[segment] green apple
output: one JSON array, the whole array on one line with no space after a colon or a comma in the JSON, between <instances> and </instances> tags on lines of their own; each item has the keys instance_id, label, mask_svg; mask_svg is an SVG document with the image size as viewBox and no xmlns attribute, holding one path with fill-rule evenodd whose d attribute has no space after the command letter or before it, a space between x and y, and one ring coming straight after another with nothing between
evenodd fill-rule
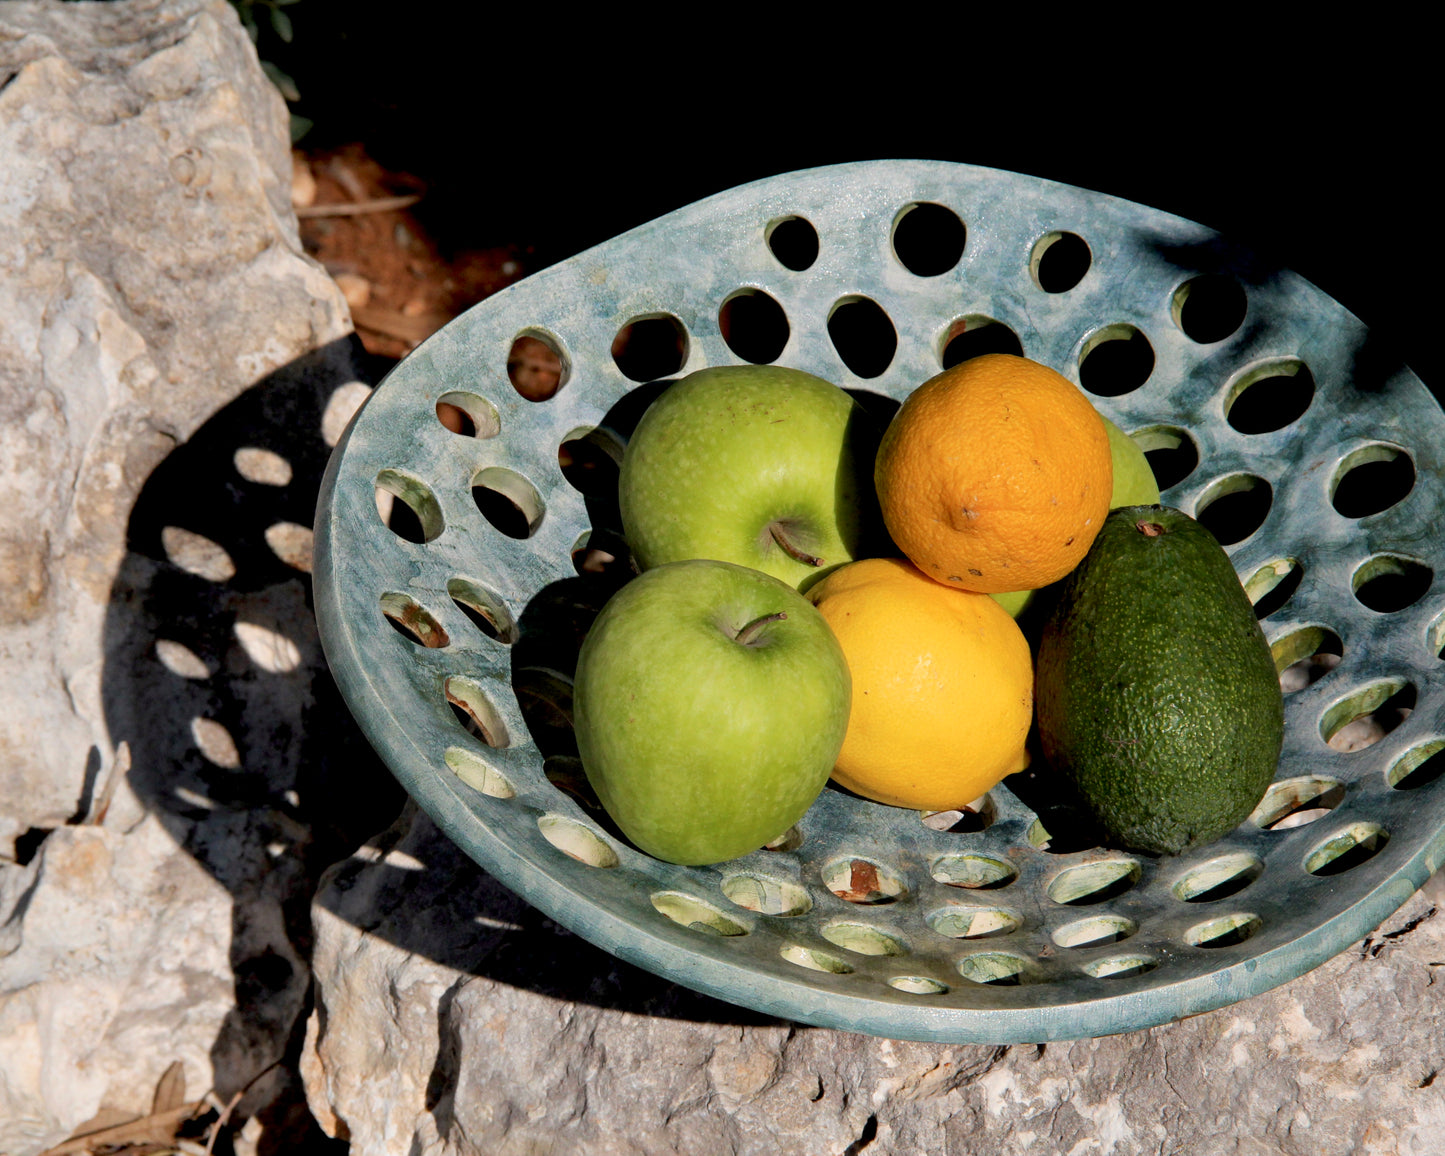
<instances>
[{"instance_id":1,"label":"green apple","mask_svg":"<svg viewBox=\"0 0 1445 1156\"><path fill-rule=\"evenodd\" d=\"M1157 505L1160 501L1160 491L1144 452L1137 443L1106 417L1100 414L1109 438L1113 476L1113 484L1110 508L1137 505ZM1035 591L1027 590L991 594L1016 620L1033 603Z\"/></svg>"},{"instance_id":2,"label":"green apple","mask_svg":"<svg viewBox=\"0 0 1445 1156\"><path fill-rule=\"evenodd\" d=\"M799 589L871 548L880 524L872 480L878 433L867 413L841 389L813 375L775 365L704 368L673 384L648 407L625 449L618 485L623 530L641 569L695 557L727 561L763 571Z\"/></svg>"},{"instance_id":3,"label":"green apple","mask_svg":"<svg viewBox=\"0 0 1445 1156\"><path fill-rule=\"evenodd\" d=\"M625 585L609 600L587 634L578 659L574 693L575 730L583 768L602 805L624 833L643 851L671 863L702 865L734 858L764 846L799 820L825 785L843 742L851 703L851 678L840 646L819 611L792 587L752 569L713 560L691 560L657 566Z\"/></svg>"}]
</instances>

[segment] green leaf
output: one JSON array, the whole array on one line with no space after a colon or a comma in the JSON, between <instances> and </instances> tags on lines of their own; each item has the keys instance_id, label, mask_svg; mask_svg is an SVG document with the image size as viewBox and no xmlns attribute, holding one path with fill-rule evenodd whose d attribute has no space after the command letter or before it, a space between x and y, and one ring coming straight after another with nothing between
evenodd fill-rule
<instances>
[{"instance_id":1,"label":"green leaf","mask_svg":"<svg viewBox=\"0 0 1445 1156\"><path fill-rule=\"evenodd\" d=\"M291 143L294 144L301 140L310 130L314 124L314 120L292 113L290 117L290 133Z\"/></svg>"},{"instance_id":2,"label":"green leaf","mask_svg":"<svg viewBox=\"0 0 1445 1156\"><path fill-rule=\"evenodd\" d=\"M267 76L287 101L293 102L300 99L300 93L293 79L272 62L268 61L261 61L261 67Z\"/></svg>"},{"instance_id":3,"label":"green leaf","mask_svg":"<svg viewBox=\"0 0 1445 1156\"><path fill-rule=\"evenodd\" d=\"M270 7L269 14L272 27L284 43L291 43L293 36L293 27L289 16L278 7Z\"/></svg>"}]
</instances>

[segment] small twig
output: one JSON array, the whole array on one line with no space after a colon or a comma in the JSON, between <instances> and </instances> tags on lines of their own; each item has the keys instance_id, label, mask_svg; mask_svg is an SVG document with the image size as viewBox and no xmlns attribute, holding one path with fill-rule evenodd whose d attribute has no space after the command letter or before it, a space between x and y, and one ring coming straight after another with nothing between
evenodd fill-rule
<instances>
[{"instance_id":1,"label":"small twig","mask_svg":"<svg viewBox=\"0 0 1445 1156\"><path fill-rule=\"evenodd\" d=\"M100 794L93 802L90 812L84 821L85 825L102 825L109 807L113 799L119 781L127 775L131 767L131 752L127 741L122 741L116 748L106 780Z\"/></svg>"},{"instance_id":2,"label":"small twig","mask_svg":"<svg viewBox=\"0 0 1445 1156\"><path fill-rule=\"evenodd\" d=\"M363 215L373 213L394 211L407 208L421 200L421 194L411 194L352 202L297 207L295 211L297 218L313 218Z\"/></svg>"},{"instance_id":3,"label":"small twig","mask_svg":"<svg viewBox=\"0 0 1445 1156\"><path fill-rule=\"evenodd\" d=\"M224 1106L209 1132L204 1150L205 1156L211 1156L215 1142L221 1130L228 1120L232 1111L245 1094L246 1088L242 1088L233 1094L229 1102Z\"/></svg>"}]
</instances>

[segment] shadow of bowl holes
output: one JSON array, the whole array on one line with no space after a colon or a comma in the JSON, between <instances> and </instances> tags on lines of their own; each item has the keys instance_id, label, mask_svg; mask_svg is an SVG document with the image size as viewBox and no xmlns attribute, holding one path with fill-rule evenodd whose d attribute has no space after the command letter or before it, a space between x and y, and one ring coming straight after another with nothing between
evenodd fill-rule
<instances>
[{"instance_id":1,"label":"shadow of bowl holes","mask_svg":"<svg viewBox=\"0 0 1445 1156\"><path fill-rule=\"evenodd\" d=\"M1346 753L1362 750L1374 744L1398 727L1412 713L1417 697L1416 687L1401 679L1384 680L1359 690L1327 709L1320 720L1320 735L1331 748Z\"/></svg>"},{"instance_id":2,"label":"shadow of bowl holes","mask_svg":"<svg viewBox=\"0 0 1445 1156\"><path fill-rule=\"evenodd\" d=\"M1097 396L1116 397L1136 390L1147 381L1154 368L1155 356L1151 344L1141 331L1129 324L1119 323L1102 328L1089 337L1081 351L1079 365L1079 382L1085 390Z\"/></svg>"},{"instance_id":3,"label":"shadow of bowl holes","mask_svg":"<svg viewBox=\"0 0 1445 1156\"><path fill-rule=\"evenodd\" d=\"M578 428L567 434L558 449L558 463L564 478L574 489L585 496L616 500L621 461L624 450L622 443L611 433L599 428Z\"/></svg>"},{"instance_id":4,"label":"shadow of bowl holes","mask_svg":"<svg viewBox=\"0 0 1445 1156\"><path fill-rule=\"evenodd\" d=\"M1236 852L1217 857L1191 870L1176 882L1172 889L1175 896L1182 901L1190 903L1208 903L1235 895L1251 884L1263 872L1263 862L1256 856L1246 852Z\"/></svg>"},{"instance_id":5,"label":"shadow of bowl holes","mask_svg":"<svg viewBox=\"0 0 1445 1156\"><path fill-rule=\"evenodd\" d=\"M1047 893L1052 901L1061 905L1076 906L1092 905L1113 899L1131 889L1141 878L1142 871L1139 863L1131 859L1112 858L1083 864L1063 870L1048 884Z\"/></svg>"},{"instance_id":6,"label":"shadow of bowl holes","mask_svg":"<svg viewBox=\"0 0 1445 1156\"><path fill-rule=\"evenodd\" d=\"M863 923L840 921L834 921L822 927L819 933L830 943L859 955L896 957L909 954L907 945L898 937Z\"/></svg>"},{"instance_id":7,"label":"shadow of bowl holes","mask_svg":"<svg viewBox=\"0 0 1445 1156\"><path fill-rule=\"evenodd\" d=\"M1139 926L1132 920L1124 917L1109 915L1098 915L1075 921L1054 930L1051 934L1054 943L1063 948L1079 950L1104 946L1125 940L1137 932Z\"/></svg>"},{"instance_id":8,"label":"shadow of bowl holes","mask_svg":"<svg viewBox=\"0 0 1445 1156\"><path fill-rule=\"evenodd\" d=\"M619 330L611 345L611 354L618 369L626 377L635 382L650 382L676 375L687 361L688 339L686 331L680 320L668 314L649 314L632 319Z\"/></svg>"},{"instance_id":9,"label":"shadow of bowl holes","mask_svg":"<svg viewBox=\"0 0 1445 1156\"><path fill-rule=\"evenodd\" d=\"M195 532L174 526L164 526L161 531L161 545L168 561L185 572L217 584L227 582L236 575L237 568L229 553L219 544Z\"/></svg>"},{"instance_id":10,"label":"shadow of bowl holes","mask_svg":"<svg viewBox=\"0 0 1445 1156\"><path fill-rule=\"evenodd\" d=\"M192 650L180 642L169 639L157 639L154 646L155 656L170 673L188 680L199 681L208 679L214 675L210 665Z\"/></svg>"},{"instance_id":11,"label":"shadow of bowl holes","mask_svg":"<svg viewBox=\"0 0 1445 1156\"><path fill-rule=\"evenodd\" d=\"M815 228L807 219L797 216L789 216L770 223L765 230L765 240L774 257L786 268L793 271L803 271L812 266L819 254L819 238Z\"/></svg>"},{"instance_id":12,"label":"shadow of bowl holes","mask_svg":"<svg viewBox=\"0 0 1445 1156\"><path fill-rule=\"evenodd\" d=\"M1346 786L1338 780L1322 776L1301 776L1274 783L1269 787L1249 818L1255 826L1268 830L1283 830L1310 824L1327 815L1345 799Z\"/></svg>"},{"instance_id":13,"label":"shadow of bowl holes","mask_svg":"<svg viewBox=\"0 0 1445 1156\"><path fill-rule=\"evenodd\" d=\"M758 913L790 918L803 915L812 909L812 902L805 889L791 882L760 875L741 873L723 879L721 891L728 900L738 906Z\"/></svg>"},{"instance_id":14,"label":"shadow of bowl holes","mask_svg":"<svg viewBox=\"0 0 1445 1156\"><path fill-rule=\"evenodd\" d=\"M1223 948L1243 943L1263 928L1262 920L1254 913L1233 913L1195 925L1185 932L1184 939L1189 945L1209 949Z\"/></svg>"},{"instance_id":15,"label":"shadow of bowl holes","mask_svg":"<svg viewBox=\"0 0 1445 1156\"><path fill-rule=\"evenodd\" d=\"M382 524L404 541L420 544L434 540L444 530L444 522L439 503L427 484L416 476L395 469L384 469L378 473L375 482L376 508Z\"/></svg>"},{"instance_id":16,"label":"shadow of bowl holes","mask_svg":"<svg viewBox=\"0 0 1445 1156\"><path fill-rule=\"evenodd\" d=\"M447 678L444 685L444 695L458 722L466 732L491 747L499 749L511 746L510 736L500 715L478 682L468 678L453 676Z\"/></svg>"},{"instance_id":17,"label":"shadow of bowl holes","mask_svg":"<svg viewBox=\"0 0 1445 1156\"><path fill-rule=\"evenodd\" d=\"M549 844L573 860L588 866L606 869L616 868L620 861L616 851L596 832L586 825L560 815L545 814L537 818L538 829Z\"/></svg>"},{"instance_id":18,"label":"shadow of bowl holes","mask_svg":"<svg viewBox=\"0 0 1445 1156\"><path fill-rule=\"evenodd\" d=\"M233 455L233 464L237 474L249 483L274 487L284 487L292 482L293 472L291 463L278 453L264 448L249 446L238 448Z\"/></svg>"},{"instance_id":19,"label":"shadow of bowl holes","mask_svg":"<svg viewBox=\"0 0 1445 1156\"><path fill-rule=\"evenodd\" d=\"M934 861L931 870L932 879L944 885L973 890L993 890L1005 888L1017 878L1017 871L1011 864L991 857L977 854L943 855Z\"/></svg>"},{"instance_id":20,"label":"shadow of bowl holes","mask_svg":"<svg viewBox=\"0 0 1445 1156\"><path fill-rule=\"evenodd\" d=\"M1298 359L1288 358L1269 361L1244 370L1228 385L1224 405L1225 415L1230 426L1240 433L1252 435L1274 432L1298 420L1308 409L1315 392L1314 378L1308 367Z\"/></svg>"},{"instance_id":21,"label":"shadow of bowl holes","mask_svg":"<svg viewBox=\"0 0 1445 1156\"><path fill-rule=\"evenodd\" d=\"M1009 327L986 316L974 314L963 317L953 323L945 335L940 360L943 369L949 369L965 361L981 355L997 353L1023 356L1023 348L1020 339Z\"/></svg>"},{"instance_id":22,"label":"shadow of bowl holes","mask_svg":"<svg viewBox=\"0 0 1445 1156\"><path fill-rule=\"evenodd\" d=\"M573 720L573 687L570 680L555 670L533 667L514 669L512 683L525 726L544 758L559 755L574 755L578 753Z\"/></svg>"},{"instance_id":23,"label":"shadow of bowl holes","mask_svg":"<svg viewBox=\"0 0 1445 1156\"><path fill-rule=\"evenodd\" d=\"M1280 558L1264 564L1244 583L1245 592L1253 605L1256 618L1262 620L1283 607L1298 589L1304 576L1304 569L1297 559L1290 558Z\"/></svg>"},{"instance_id":24,"label":"shadow of bowl holes","mask_svg":"<svg viewBox=\"0 0 1445 1156\"><path fill-rule=\"evenodd\" d=\"M987 829L997 818L997 806L990 795L986 794L961 808L934 812L920 812L919 817L923 826L935 831L954 834L977 833Z\"/></svg>"},{"instance_id":25,"label":"shadow of bowl holes","mask_svg":"<svg viewBox=\"0 0 1445 1156\"><path fill-rule=\"evenodd\" d=\"M517 638L517 627L504 601L477 582L464 578L452 578L447 581L447 592L455 605L485 636L504 645L511 645Z\"/></svg>"},{"instance_id":26,"label":"shadow of bowl holes","mask_svg":"<svg viewBox=\"0 0 1445 1156\"><path fill-rule=\"evenodd\" d=\"M1142 955L1129 955L1109 958L1092 962L1082 968L1083 973L1093 978L1106 979L1123 979L1145 974L1158 966L1158 961L1151 957Z\"/></svg>"},{"instance_id":27,"label":"shadow of bowl holes","mask_svg":"<svg viewBox=\"0 0 1445 1156\"><path fill-rule=\"evenodd\" d=\"M831 309L827 323L828 334L836 351L848 369L858 377L869 379L882 375L891 363L897 348L897 335L891 320L877 303L866 297L855 296L840 299Z\"/></svg>"},{"instance_id":28,"label":"shadow of bowl holes","mask_svg":"<svg viewBox=\"0 0 1445 1156\"><path fill-rule=\"evenodd\" d=\"M822 951L794 944L786 946L779 951L783 959L798 966L811 970L834 974L849 974L853 972L853 967L844 961Z\"/></svg>"},{"instance_id":29,"label":"shadow of bowl holes","mask_svg":"<svg viewBox=\"0 0 1445 1156\"><path fill-rule=\"evenodd\" d=\"M846 858L833 861L823 868L822 880L827 889L846 901L859 904L872 905L892 903L904 893L903 883L898 875L884 866L862 858Z\"/></svg>"},{"instance_id":30,"label":"shadow of bowl holes","mask_svg":"<svg viewBox=\"0 0 1445 1156\"><path fill-rule=\"evenodd\" d=\"M1199 499L1195 518L1210 531L1222 547L1245 541L1264 524L1272 504L1272 486L1264 479L1253 475L1239 474L1220 479L1208 487Z\"/></svg>"},{"instance_id":31,"label":"shadow of bowl holes","mask_svg":"<svg viewBox=\"0 0 1445 1156\"><path fill-rule=\"evenodd\" d=\"M1304 864L1307 872L1315 876L1330 877L1342 874L1359 866L1375 856L1389 841L1389 833L1374 823L1357 822L1324 842L1307 856Z\"/></svg>"},{"instance_id":32,"label":"shadow of bowl holes","mask_svg":"<svg viewBox=\"0 0 1445 1156\"><path fill-rule=\"evenodd\" d=\"M540 329L527 329L518 334L511 345L507 358L506 367L508 379L518 394L528 401L539 402L550 399L565 385L570 375L570 365L563 353L561 343L555 336ZM481 428L481 422L474 413L473 419Z\"/></svg>"},{"instance_id":33,"label":"shadow of bowl holes","mask_svg":"<svg viewBox=\"0 0 1445 1156\"><path fill-rule=\"evenodd\" d=\"M631 556L630 548L620 535L603 529L593 529L582 534L572 548L571 557L574 569L580 576L606 578L614 590L639 572Z\"/></svg>"},{"instance_id":34,"label":"shadow of bowl holes","mask_svg":"<svg viewBox=\"0 0 1445 1156\"><path fill-rule=\"evenodd\" d=\"M1000 937L1013 933L1023 925L1023 917L1016 912L1002 907L975 907L952 904L929 913L926 920L930 928L938 934L953 939L971 940Z\"/></svg>"},{"instance_id":35,"label":"shadow of bowl holes","mask_svg":"<svg viewBox=\"0 0 1445 1156\"><path fill-rule=\"evenodd\" d=\"M1037 286L1046 293L1057 294L1069 291L1081 282L1091 266L1092 257L1087 243L1075 233L1055 231L1044 235L1034 245L1030 255L1029 267L1031 276Z\"/></svg>"},{"instance_id":36,"label":"shadow of bowl holes","mask_svg":"<svg viewBox=\"0 0 1445 1156\"><path fill-rule=\"evenodd\" d=\"M946 994L950 989L947 985L928 977L918 976L895 976L889 978L886 982L895 989L913 995L933 995Z\"/></svg>"},{"instance_id":37,"label":"shadow of bowl holes","mask_svg":"<svg viewBox=\"0 0 1445 1156\"><path fill-rule=\"evenodd\" d=\"M892 244L895 255L903 266L916 276L925 277L938 276L954 268L962 257L966 242L966 227L954 211L942 205L924 202L907 205L894 217Z\"/></svg>"},{"instance_id":38,"label":"shadow of bowl holes","mask_svg":"<svg viewBox=\"0 0 1445 1156\"><path fill-rule=\"evenodd\" d=\"M491 466L480 470L472 481L472 497L478 509L492 526L504 534L515 539L525 539L531 537L540 525L544 514L544 505L540 494L532 483L518 473L505 467Z\"/></svg>"},{"instance_id":39,"label":"shadow of bowl holes","mask_svg":"<svg viewBox=\"0 0 1445 1156\"><path fill-rule=\"evenodd\" d=\"M1430 567L1416 560L1396 555L1380 554L1369 559L1353 572L1352 584L1355 596L1360 603L1372 610L1383 613L1395 612L1411 606L1424 596L1433 582L1434 574Z\"/></svg>"},{"instance_id":40,"label":"shadow of bowl holes","mask_svg":"<svg viewBox=\"0 0 1445 1156\"><path fill-rule=\"evenodd\" d=\"M268 546L282 563L304 573L311 573L314 553L314 534L311 528L290 522L277 522L266 528L263 536Z\"/></svg>"},{"instance_id":41,"label":"shadow of bowl holes","mask_svg":"<svg viewBox=\"0 0 1445 1156\"><path fill-rule=\"evenodd\" d=\"M1144 452L1161 493L1178 484L1193 473L1199 462L1198 448L1191 436L1183 429L1166 426L1155 426L1136 431L1130 435Z\"/></svg>"},{"instance_id":42,"label":"shadow of bowl holes","mask_svg":"<svg viewBox=\"0 0 1445 1156\"><path fill-rule=\"evenodd\" d=\"M1280 638L1271 645L1271 650L1280 679L1282 692L1286 695L1301 690L1324 677L1339 665L1343 654L1341 639L1332 631L1322 626L1307 626Z\"/></svg>"},{"instance_id":43,"label":"shadow of bowl holes","mask_svg":"<svg viewBox=\"0 0 1445 1156\"><path fill-rule=\"evenodd\" d=\"M718 315L719 331L729 349L742 360L756 364L768 364L778 360L790 337L790 326L782 306L771 296L759 289L745 288L735 292L723 302Z\"/></svg>"},{"instance_id":44,"label":"shadow of bowl holes","mask_svg":"<svg viewBox=\"0 0 1445 1156\"><path fill-rule=\"evenodd\" d=\"M651 903L656 910L674 922L688 929L722 937L734 937L747 935L750 931L747 927L700 900L683 892L668 891L653 893L650 897Z\"/></svg>"},{"instance_id":45,"label":"shadow of bowl holes","mask_svg":"<svg viewBox=\"0 0 1445 1156\"><path fill-rule=\"evenodd\" d=\"M1066 806L1050 807L1047 812L1047 825L1043 818L1036 818L1025 832L1026 841L1036 849L1055 855L1071 854L1091 849L1099 845L1100 834L1090 817L1081 810Z\"/></svg>"},{"instance_id":46,"label":"shadow of bowl holes","mask_svg":"<svg viewBox=\"0 0 1445 1156\"><path fill-rule=\"evenodd\" d=\"M444 762L457 778L469 787L489 797L507 799L515 797L515 789L507 778L480 755L466 748L452 746L444 752Z\"/></svg>"},{"instance_id":47,"label":"shadow of bowl holes","mask_svg":"<svg viewBox=\"0 0 1445 1156\"><path fill-rule=\"evenodd\" d=\"M448 646L450 641L446 631L432 613L419 604L414 598L400 592L385 592L380 597L380 609L387 622L400 634L415 644L428 648L440 648Z\"/></svg>"},{"instance_id":48,"label":"shadow of bowl holes","mask_svg":"<svg viewBox=\"0 0 1445 1156\"><path fill-rule=\"evenodd\" d=\"M1019 986L1040 981L1040 976L1029 960L1022 957L1000 952L989 952L966 956L957 962L957 970L966 979L978 984L997 986Z\"/></svg>"},{"instance_id":49,"label":"shadow of bowl holes","mask_svg":"<svg viewBox=\"0 0 1445 1156\"><path fill-rule=\"evenodd\" d=\"M435 407L438 419L445 428L456 434L483 440L496 437L501 431L500 418L496 409L491 402L481 396L468 392L454 391L443 394L438 400Z\"/></svg>"},{"instance_id":50,"label":"shadow of bowl holes","mask_svg":"<svg viewBox=\"0 0 1445 1156\"><path fill-rule=\"evenodd\" d=\"M225 770L237 770L241 768L241 759L237 745L229 729L217 720L199 716L191 719L191 734L197 749L208 762Z\"/></svg>"},{"instance_id":51,"label":"shadow of bowl holes","mask_svg":"<svg viewBox=\"0 0 1445 1156\"><path fill-rule=\"evenodd\" d=\"M1189 339L1200 344L1209 344L1224 340L1235 332L1243 322L1247 311L1247 297L1241 286L1234 279L1218 274L1205 274L1185 282L1176 289L1171 300L1171 314L1176 324Z\"/></svg>"},{"instance_id":52,"label":"shadow of bowl holes","mask_svg":"<svg viewBox=\"0 0 1445 1156\"><path fill-rule=\"evenodd\" d=\"M1386 780L1393 789L1412 790L1427 786L1438 780L1445 771L1445 739L1435 739L1420 745L1408 751L1393 764L1386 773Z\"/></svg>"},{"instance_id":53,"label":"shadow of bowl holes","mask_svg":"<svg viewBox=\"0 0 1445 1156\"><path fill-rule=\"evenodd\" d=\"M1340 464L1331 483L1331 503L1337 512L1347 518L1357 519L1383 512L1403 500L1415 486L1416 474L1410 455L1399 447L1383 444L1375 444L1352 451Z\"/></svg>"}]
</instances>

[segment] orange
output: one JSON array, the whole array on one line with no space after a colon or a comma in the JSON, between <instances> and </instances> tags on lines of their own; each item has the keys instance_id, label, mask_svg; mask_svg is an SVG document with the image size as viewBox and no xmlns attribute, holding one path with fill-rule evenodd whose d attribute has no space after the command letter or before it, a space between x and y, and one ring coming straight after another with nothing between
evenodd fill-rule
<instances>
[{"instance_id":1,"label":"orange","mask_svg":"<svg viewBox=\"0 0 1445 1156\"><path fill-rule=\"evenodd\" d=\"M1010 615L989 595L951 589L931 580L902 559L875 558L844 565L806 592L835 633L847 659L853 683L852 707L843 744L832 778L843 787L883 803L932 811L958 808L978 798L1007 775L1028 765L1025 743L1032 715L1033 673L1028 643Z\"/></svg>"},{"instance_id":2,"label":"orange","mask_svg":"<svg viewBox=\"0 0 1445 1156\"><path fill-rule=\"evenodd\" d=\"M1105 424L1081 390L1051 368L1015 355L992 354L975 357L930 379L908 397L884 434L875 465L875 480L886 526L900 549L930 578L958 588L992 593L1036 589L1063 577L1082 560L1108 512L1112 488L1111 450Z\"/></svg>"}]
</instances>

